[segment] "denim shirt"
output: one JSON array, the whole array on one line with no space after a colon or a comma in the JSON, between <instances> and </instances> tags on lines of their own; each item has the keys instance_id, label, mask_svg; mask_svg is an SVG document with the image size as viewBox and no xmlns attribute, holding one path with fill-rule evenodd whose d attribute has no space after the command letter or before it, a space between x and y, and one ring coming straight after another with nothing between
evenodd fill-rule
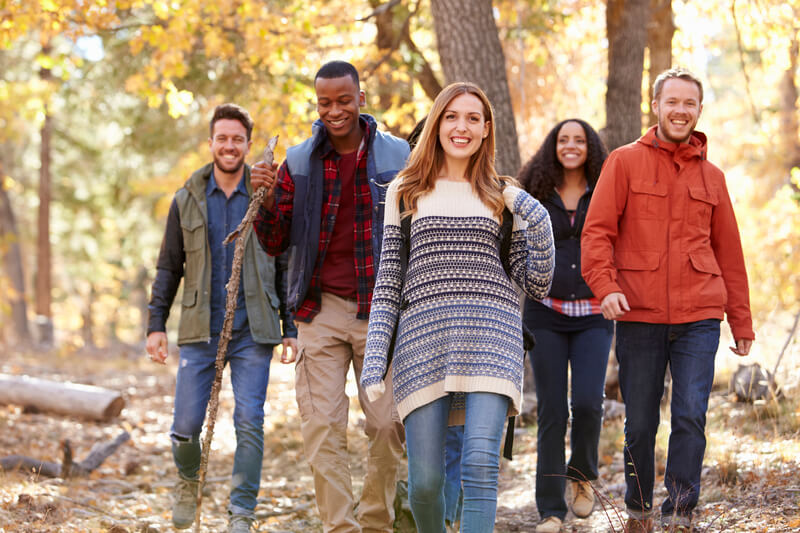
<instances>
[{"instance_id":1,"label":"denim shirt","mask_svg":"<svg viewBox=\"0 0 800 533\"><path fill-rule=\"evenodd\" d=\"M229 199L217 185L213 170L206 189L208 220L208 234L211 259L210 335L218 335L222 330L225 314L227 291L226 286L231 276L235 246L235 241L223 247L222 242L238 225L244 217L249 204L249 197L243 178L239 182ZM243 284L240 280L233 326L233 331L237 331L248 326Z\"/></svg>"}]
</instances>

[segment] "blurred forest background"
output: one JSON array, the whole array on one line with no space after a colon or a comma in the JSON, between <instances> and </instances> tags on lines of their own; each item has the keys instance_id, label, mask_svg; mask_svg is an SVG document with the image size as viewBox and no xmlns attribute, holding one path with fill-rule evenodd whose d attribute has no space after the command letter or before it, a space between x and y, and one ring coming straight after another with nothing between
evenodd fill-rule
<instances>
[{"instance_id":1,"label":"blurred forest background","mask_svg":"<svg viewBox=\"0 0 800 533\"><path fill-rule=\"evenodd\" d=\"M190 173L209 159L207 144L209 111L228 100L245 106L256 120L252 164L271 135L281 135L277 155L309 134L315 110L312 76L324 61L339 58L353 62L361 72L368 108L388 130L404 136L425 113L438 90L448 82L468 78L486 89L497 111L499 168L512 176L534 151L553 124L566 117L581 117L602 131L610 149L633 140L651 123L649 89L656 73L670 66L684 66L698 73L705 83L705 106L698 128L709 135L710 159L726 172L740 225L747 259L758 340L753 352L774 363L800 312L800 111L798 107L800 1L570 0L362 0L311 2L304 0L94 0L4 0L0 5L0 309L0 341L8 350L32 345L67 350L142 345L150 285L170 198Z\"/></svg>"},{"instance_id":2,"label":"blurred forest background","mask_svg":"<svg viewBox=\"0 0 800 533\"><path fill-rule=\"evenodd\" d=\"M0 470L0 532L166 531L170 524L169 492L175 473L168 439L176 357L167 366L153 365L143 354L146 308L170 199L192 171L209 161L207 124L214 106L230 100L248 108L256 123L250 163L256 162L269 136L280 135L277 158L308 134L316 116L312 76L324 61L344 58L358 67L370 112L391 132L405 137L445 83L466 79L484 87L496 110L498 168L513 176L557 121L581 117L600 130L610 149L635 140L652 123L649 89L656 74L671 66L687 66L705 81L705 105L698 128L708 134L710 160L725 170L745 249L757 339L750 357L743 361L730 353L724 325L707 428L708 440L698 532L782 532L800 529L800 344L796 332L800 315L800 112L798 108L800 0L325 0L0 0L0 354L0 372L105 386L125 396L124 414L103 421L45 413L16 404L0 406L0 453L31 455L36 461L86 457L86 450L123 432L131 439L90 476L47 480L36 468ZM308 465L304 462L291 366L273 365L270 378L262 488L256 513L263 531L320 531ZM514 461L502 463L497 532L532 531L538 519L533 497L536 459L536 426L517 427ZM624 473L622 407L608 396L602 437L600 495L614 506L586 520L570 520L571 532L620 531ZM220 531L226 522L227 487L233 451L232 394L225 381L205 514L207 530ZM727 380L739 362L756 362L774 373L783 395L765 394L749 405L727 391ZM363 478L363 420L353 400L348 433L355 480ZM663 474L667 431L663 427L657 445L658 473Z\"/></svg>"}]
</instances>

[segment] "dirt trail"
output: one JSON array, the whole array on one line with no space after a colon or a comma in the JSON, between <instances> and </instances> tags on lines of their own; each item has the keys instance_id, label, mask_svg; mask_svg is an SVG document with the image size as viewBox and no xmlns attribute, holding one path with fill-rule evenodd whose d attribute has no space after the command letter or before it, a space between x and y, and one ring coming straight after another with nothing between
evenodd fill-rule
<instances>
[{"instance_id":1,"label":"dirt trail","mask_svg":"<svg viewBox=\"0 0 800 533\"><path fill-rule=\"evenodd\" d=\"M107 424L22 411L18 406L0 406L0 455L22 454L52 461L60 461L59 440L70 439L77 459L82 458L96 441L111 439L124 429L130 432L132 439L87 479L70 480L50 479L37 480L31 473L0 472L0 532L151 532L172 531L170 517L170 490L175 474L168 435L170 424L175 365L174 357L166 367L150 363L141 353L122 354L114 359L98 355L10 354L0 366L0 372L95 384L123 391L127 404L119 418ZM709 448L719 442L736 443L728 462L707 456L700 507L696 521L700 531L763 532L800 531L799 434L783 434L768 442L760 436L738 434L730 419L748 414L719 394L711 399L715 415L710 418ZM257 512L259 532L321 532L313 496L313 484L303 452L293 388L293 369L273 360L265 426L265 453ZM513 462L502 461L496 532L532 532L538 520L534 499L536 452L535 427L518 429ZM598 504L588 520L567 516L565 532L622 531L619 519L623 486L620 419L606 420L601 448L601 478L596 488L608 505L605 513ZM224 531L233 450L232 393L227 378L223 384L220 409L210 461L203 516L204 531ZM356 493L360 492L366 443L362 434L363 418L352 400L349 439ZM663 497L663 488L657 484L656 503Z\"/></svg>"}]
</instances>

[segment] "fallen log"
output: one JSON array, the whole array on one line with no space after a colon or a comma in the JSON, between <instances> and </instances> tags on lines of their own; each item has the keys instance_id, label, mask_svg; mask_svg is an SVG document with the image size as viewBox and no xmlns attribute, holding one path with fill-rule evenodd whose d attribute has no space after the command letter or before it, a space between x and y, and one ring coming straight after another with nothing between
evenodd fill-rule
<instances>
[{"instance_id":1,"label":"fallen log","mask_svg":"<svg viewBox=\"0 0 800 533\"><path fill-rule=\"evenodd\" d=\"M40 411L69 415L104 421L119 415L125 403L120 392L100 387L66 382L59 382L26 376L0 374L0 404L11 404L34 408Z\"/></svg>"},{"instance_id":2,"label":"fallen log","mask_svg":"<svg viewBox=\"0 0 800 533\"><path fill-rule=\"evenodd\" d=\"M60 446L62 453L62 464L40 460L26 456L16 455L0 458L0 466L5 471L17 470L31 472L40 477L63 478L85 477L98 467L123 444L130 439L130 434L125 430L113 440L105 443L96 443L83 461L74 462L71 443L67 440L61 441Z\"/></svg>"}]
</instances>

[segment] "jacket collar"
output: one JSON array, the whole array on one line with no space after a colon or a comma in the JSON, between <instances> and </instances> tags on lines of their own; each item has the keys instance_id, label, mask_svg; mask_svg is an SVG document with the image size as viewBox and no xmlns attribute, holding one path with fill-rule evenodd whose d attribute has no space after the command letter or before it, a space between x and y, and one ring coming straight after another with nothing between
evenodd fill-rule
<instances>
[{"instance_id":1,"label":"jacket collar","mask_svg":"<svg viewBox=\"0 0 800 533\"><path fill-rule=\"evenodd\" d=\"M658 126L652 126L637 142L658 149L670 152L674 157L686 160L696 158L703 160L707 160L707 136L702 132L696 130L692 132L688 143L677 144L661 140L657 137L656 133Z\"/></svg>"},{"instance_id":2,"label":"jacket collar","mask_svg":"<svg viewBox=\"0 0 800 533\"><path fill-rule=\"evenodd\" d=\"M325 157L333 148L328 138L327 131L321 119L317 119L312 125L312 153L316 153L320 158ZM371 146L377 131L377 122L371 115L364 113L360 113L359 119L367 134L366 144L368 148Z\"/></svg>"}]
</instances>

